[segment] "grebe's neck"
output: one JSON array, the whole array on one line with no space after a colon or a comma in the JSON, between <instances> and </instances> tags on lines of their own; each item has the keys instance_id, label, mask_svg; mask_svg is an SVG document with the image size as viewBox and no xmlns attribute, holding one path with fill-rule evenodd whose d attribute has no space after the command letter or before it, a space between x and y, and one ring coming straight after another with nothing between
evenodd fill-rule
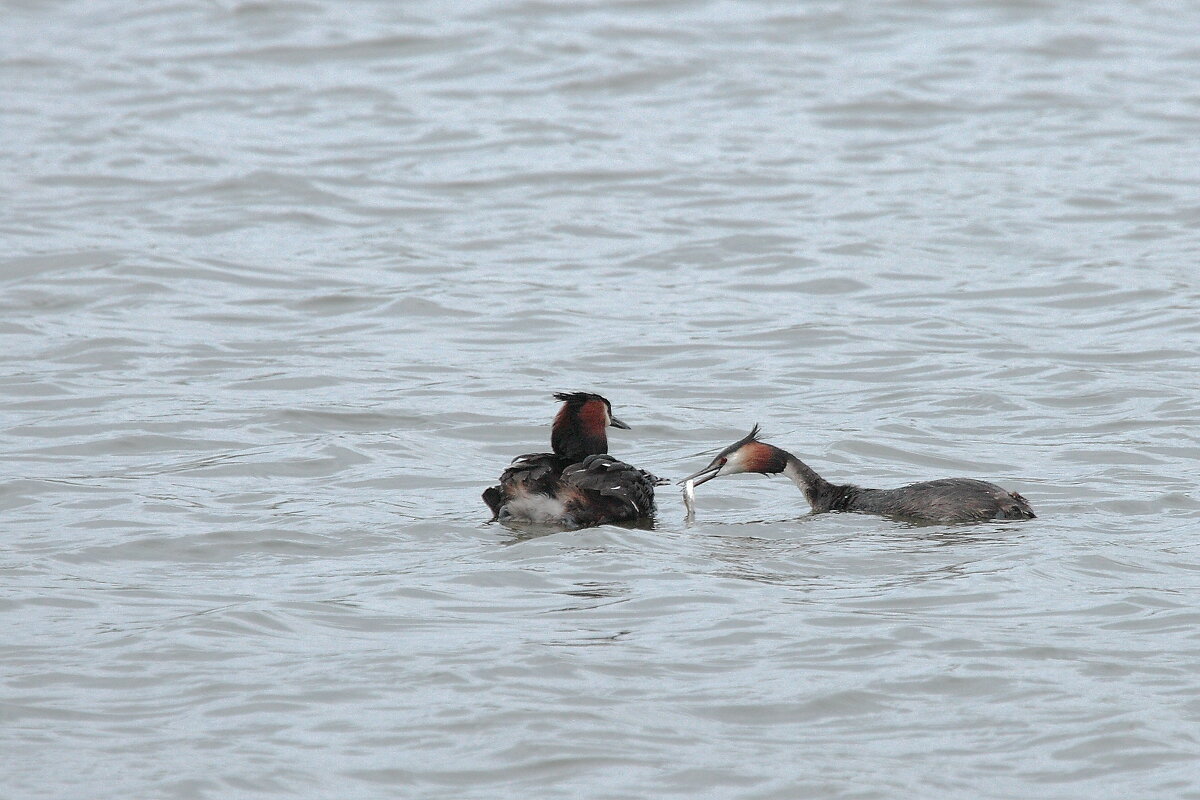
<instances>
[{"instance_id":1,"label":"grebe's neck","mask_svg":"<svg viewBox=\"0 0 1200 800\"><path fill-rule=\"evenodd\" d=\"M608 453L606 429L608 422L608 414L604 402L590 400L581 404L575 405L566 402L558 413L553 423L551 442L554 453L573 462L580 461L590 455Z\"/></svg>"},{"instance_id":2,"label":"grebe's neck","mask_svg":"<svg viewBox=\"0 0 1200 800\"><path fill-rule=\"evenodd\" d=\"M833 510L844 510L851 497L854 487L835 485L824 479L806 464L791 454L784 451L787 460L783 473L802 491L814 512L823 512Z\"/></svg>"}]
</instances>

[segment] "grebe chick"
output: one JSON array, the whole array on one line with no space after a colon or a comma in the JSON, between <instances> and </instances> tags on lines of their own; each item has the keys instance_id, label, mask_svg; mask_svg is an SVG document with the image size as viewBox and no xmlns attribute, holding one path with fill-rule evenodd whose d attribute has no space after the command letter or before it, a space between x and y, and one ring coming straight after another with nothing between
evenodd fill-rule
<instances>
[{"instance_id":1,"label":"grebe chick","mask_svg":"<svg viewBox=\"0 0 1200 800\"><path fill-rule=\"evenodd\" d=\"M481 495L493 513L493 519L508 522L529 522L576 528L649 517L654 513L654 486L667 482L608 455L606 427L629 429L628 425L613 416L610 401L597 394L576 392L554 394L563 403L552 424L552 453L537 453L518 456L501 475L499 485L487 488Z\"/></svg>"},{"instance_id":2,"label":"grebe chick","mask_svg":"<svg viewBox=\"0 0 1200 800\"><path fill-rule=\"evenodd\" d=\"M996 519L1030 519L1036 516L1025 498L992 483L975 479L949 478L917 483L894 489L876 489L830 483L793 455L779 448L758 440L759 429L757 424L746 437L721 451L708 466L680 482L694 481L693 487L720 476L749 472L765 474L783 473L803 492L814 513L833 511L859 512L941 523L969 522Z\"/></svg>"}]
</instances>

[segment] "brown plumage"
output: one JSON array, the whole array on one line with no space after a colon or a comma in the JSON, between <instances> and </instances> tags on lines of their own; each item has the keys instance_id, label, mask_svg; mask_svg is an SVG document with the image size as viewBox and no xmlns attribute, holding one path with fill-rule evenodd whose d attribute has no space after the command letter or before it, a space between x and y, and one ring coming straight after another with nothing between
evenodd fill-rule
<instances>
[{"instance_id":1,"label":"brown plumage","mask_svg":"<svg viewBox=\"0 0 1200 800\"><path fill-rule=\"evenodd\" d=\"M654 486L665 481L607 455L607 426L629 429L626 424L613 417L609 401L596 393L556 393L555 398L564 402L553 422L551 440L553 452L529 454L517 457L501 475L499 484L484 491L483 498L493 513L493 520L542 523L568 528L583 527L617 521L628 521L650 516L654 513Z\"/></svg>"},{"instance_id":2,"label":"brown plumage","mask_svg":"<svg viewBox=\"0 0 1200 800\"><path fill-rule=\"evenodd\" d=\"M573 393L557 393L553 396L564 403L553 420L551 441L554 454L572 461L579 461L589 455L608 453L606 429L610 424L614 427L628 429L626 424L612 417L610 402L598 394L577 392Z\"/></svg>"}]
</instances>

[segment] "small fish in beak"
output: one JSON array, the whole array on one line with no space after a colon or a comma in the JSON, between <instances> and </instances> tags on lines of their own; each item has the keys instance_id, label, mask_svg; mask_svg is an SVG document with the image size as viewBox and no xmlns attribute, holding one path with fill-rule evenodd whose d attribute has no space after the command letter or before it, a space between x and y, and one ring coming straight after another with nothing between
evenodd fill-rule
<instances>
[{"instance_id":1,"label":"small fish in beak","mask_svg":"<svg viewBox=\"0 0 1200 800\"><path fill-rule=\"evenodd\" d=\"M695 508L694 501L695 497L694 490L694 482L691 480L684 481L683 498L686 514L685 521L690 522L694 520L695 514Z\"/></svg>"}]
</instances>

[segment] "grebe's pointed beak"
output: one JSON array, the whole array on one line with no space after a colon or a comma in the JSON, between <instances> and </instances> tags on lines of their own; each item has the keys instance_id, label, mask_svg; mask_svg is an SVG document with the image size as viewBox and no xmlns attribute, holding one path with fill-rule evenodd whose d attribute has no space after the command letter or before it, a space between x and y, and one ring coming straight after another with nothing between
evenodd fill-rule
<instances>
[{"instance_id":1,"label":"grebe's pointed beak","mask_svg":"<svg viewBox=\"0 0 1200 800\"><path fill-rule=\"evenodd\" d=\"M630 430L630 426L615 417L610 417L610 426L621 429Z\"/></svg>"},{"instance_id":2,"label":"grebe's pointed beak","mask_svg":"<svg viewBox=\"0 0 1200 800\"><path fill-rule=\"evenodd\" d=\"M682 485L690 481L695 481L694 486L698 486L718 476L723 465L715 461L710 465L699 471L677 482Z\"/></svg>"}]
</instances>

